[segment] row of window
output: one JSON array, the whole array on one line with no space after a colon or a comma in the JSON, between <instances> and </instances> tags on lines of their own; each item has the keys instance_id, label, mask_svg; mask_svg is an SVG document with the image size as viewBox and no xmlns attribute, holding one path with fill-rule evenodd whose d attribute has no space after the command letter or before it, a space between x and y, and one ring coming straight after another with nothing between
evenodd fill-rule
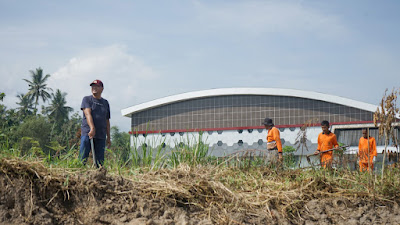
<instances>
[{"instance_id":1,"label":"row of window","mask_svg":"<svg viewBox=\"0 0 400 225\"><path fill-rule=\"evenodd\" d=\"M248 133L252 133L255 130L257 130L258 133L262 133L265 129L247 129ZM210 135L211 135L215 132L219 134L222 134L223 132L223 130L218 130L216 131L205 131ZM243 129L239 129L236 131L240 134L243 133L244 130ZM295 131L296 128L294 127L289 127L288 129L291 131ZM284 132L286 128L277 128L281 131L279 132ZM185 132L179 132L177 133L181 136L184 136ZM170 136L174 136L175 134L175 132L169 132ZM146 133L142 133L144 134L140 134L144 137L148 136L147 135ZM132 134L136 137L138 137L140 135L138 134ZM164 137L166 134L167 133L162 133L160 134Z\"/></svg>"},{"instance_id":2,"label":"row of window","mask_svg":"<svg viewBox=\"0 0 400 225\"><path fill-rule=\"evenodd\" d=\"M263 115L272 114L276 114L277 117L285 117L289 116L294 117L301 117L307 115L321 116L326 115L360 115L370 113L359 109L349 110L349 111L337 109L327 110L317 110L319 109L306 110L301 108L295 109L280 109L278 108L274 110L256 111L249 109L245 111L232 111L222 112L216 108L213 112L203 110L187 112L179 111L175 113L157 113L150 110L142 113L136 114L131 118L136 119L156 119L168 117L171 118L178 118L187 117L195 119L203 120L209 118L217 118L221 119L228 118L232 119L233 118L253 117L255 118L259 117Z\"/></svg>"},{"instance_id":3,"label":"row of window","mask_svg":"<svg viewBox=\"0 0 400 225\"><path fill-rule=\"evenodd\" d=\"M360 113L360 109L345 106L337 104L314 100L292 97L262 96L223 96L219 97L211 97L200 99L195 99L166 105L136 113L135 117L142 118L172 116L172 115L183 114L201 115L219 113L245 113L249 112L264 113L268 113L279 110L283 112L287 111L291 111L295 114L297 109L305 110L329 112L334 114L351 113ZM233 106L229 106L218 100L226 98L239 99L247 99L243 101L237 100L232 101ZM253 100L256 99L263 99L263 101L259 100ZM281 99L281 101L276 101L276 99ZM256 103L254 105L250 103Z\"/></svg>"}]
</instances>

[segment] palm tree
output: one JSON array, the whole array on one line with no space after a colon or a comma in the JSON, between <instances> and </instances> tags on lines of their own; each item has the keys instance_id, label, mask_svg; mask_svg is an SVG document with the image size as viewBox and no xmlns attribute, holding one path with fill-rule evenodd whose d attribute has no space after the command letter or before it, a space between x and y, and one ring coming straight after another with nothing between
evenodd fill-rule
<instances>
[{"instance_id":1,"label":"palm tree","mask_svg":"<svg viewBox=\"0 0 400 225\"><path fill-rule=\"evenodd\" d=\"M52 96L50 105L49 106L45 108L45 111L54 122L58 126L56 127L61 128L62 124L63 124L68 121L68 119L69 113L73 111L73 108L66 106L66 101L65 97L68 93L63 93L58 89L57 89L55 94L53 93L50 95Z\"/></svg>"},{"instance_id":2,"label":"palm tree","mask_svg":"<svg viewBox=\"0 0 400 225\"><path fill-rule=\"evenodd\" d=\"M22 79L24 80L28 83L29 87L29 92L25 95L28 97L35 100L35 111L37 108L38 102L40 97L45 103L51 97L49 93L47 92L48 90L52 91L52 89L48 87L46 83L45 83L50 76L49 74L48 74L43 77L43 71L40 67L35 70L37 71L30 70L32 80Z\"/></svg>"},{"instance_id":3,"label":"palm tree","mask_svg":"<svg viewBox=\"0 0 400 225\"><path fill-rule=\"evenodd\" d=\"M33 99L26 96L27 95L21 94L19 94L16 96L19 100L20 101L16 103L21 107L16 108L19 110L19 114L23 116L25 116L31 114L34 109L33 104Z\"/></svg>"}]
</instances>

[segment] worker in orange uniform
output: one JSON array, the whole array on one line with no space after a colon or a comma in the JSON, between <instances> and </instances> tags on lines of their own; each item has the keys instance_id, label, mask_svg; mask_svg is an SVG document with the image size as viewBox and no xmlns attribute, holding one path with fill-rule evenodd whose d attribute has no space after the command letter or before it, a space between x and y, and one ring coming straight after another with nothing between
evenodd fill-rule
<instances>
[{"instance_id":1,"label":"worker in orange uniform","mask_svg":"<svg viewBox=\"0 0 400 225\"><path fill-rule=\"evenodd\" d=\"M367 129L362 129L362 135L363 135L359 140L359 149L358 154L359 160L360 172L368 170L368 171L373 170L374 165L373 164L373 158L378 155L377 154L376 145L376 141L374 137L370 137L368 133Z\"/></svg>"},{"instance_id":2,"label":"worker in orange uniform","mask_svg":"<svg viewBox=\"0 0 400 225\"><path fill-rule=\"evenodd\" d=\"M274 163L277 162L277 158L280 162L282 159L282 145L280 137L280 131L274 125L272 119L268 118L265 118L263 123L262 123L268 131L267 138L268 162L269 161Z\"/></svg>"},{"instance_id":3,"label":"worker in orange uniform","mask_svg":"<svg viewBox=\"0 0 400 225\"><path fill-rule=\"evenodd\" d=\"M336 135L329 130L330 125L328 121L325 120L321 122L321 125L322 133L319 134L318 139L318 145L317 149L314 154L316 155L320 153L321 152L328 150L340 148L339 147L337 140ZM321 166L324 168L330 168L332 167L333 157L333 150L321 154L320 158L321 162Z\"/></svg>"}]
</instances>

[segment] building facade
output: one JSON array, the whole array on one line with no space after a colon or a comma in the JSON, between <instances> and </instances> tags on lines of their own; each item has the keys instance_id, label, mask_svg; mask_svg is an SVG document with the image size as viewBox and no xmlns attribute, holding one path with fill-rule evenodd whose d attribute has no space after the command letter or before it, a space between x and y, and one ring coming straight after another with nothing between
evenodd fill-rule
<instances>
[{"instance_id":1,"label":"building facade","mask_svg":"<svg viewBox=\"0 0 400 225\"><path fill-rule=\"evenodd\" d=\"M375 132L372 124L374 112L378 106L337 96L313 92L288 89L260 88L225 88L192 92L166 97L127 108L120 111L123 115L131 118L132 135L131 142L142 143L149 145L156 145L161 143L167 148L172 148L176 145L186 143L190 140L194 142L200 138L210 146L213 155L220 156L226 155L242 149L265 149L267 132L261 123L266 116L273 119L275 126L280 129L282 142L285 145L296 146L296 141L300 134L300 127L307 122L311 124L307 129L307 151L300 154L312 152L316 149L318 135L321 131L320 121L327 120L332 124L332 131L338 135L338 141L347 144L354 145L354 140L361 137L361 127L371 127L371 134ZM353 143L347 143L350 135Z\"/></svg>"}]
</instances>

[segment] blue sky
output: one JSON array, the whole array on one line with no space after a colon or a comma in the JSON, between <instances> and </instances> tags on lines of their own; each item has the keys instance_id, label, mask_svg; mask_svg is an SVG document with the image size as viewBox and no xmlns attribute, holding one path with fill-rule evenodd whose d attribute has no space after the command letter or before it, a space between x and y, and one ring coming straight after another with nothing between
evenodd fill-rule
<instances>
[{"instance_id":1,"label":"blue sky","mask_svg":"<svg viewBox=\"0 0 400 225\"><path fill-rule=\"evenodd\" d=\"M399 73L400 69L400 1L284 1L217 1L151 1L8 1L0 0L0 91L7 93L3 103L11 108L16 107L16 95L27 91L28 85L21 79L29 77L29 71L42 66L46 74L51 74L49 86L67 93L67 103L78 112L83 95L90 95L89 83L95 79L101 79L105 83L104 97L109 100L112 110L112 124L125 131L129 130L130 120L121 116L120 110L150 100L181 93L214 88L237 87L259 87L296 89L326 93L378 105L386 88L400 87Z\"/></svg>"}]
</instances>

